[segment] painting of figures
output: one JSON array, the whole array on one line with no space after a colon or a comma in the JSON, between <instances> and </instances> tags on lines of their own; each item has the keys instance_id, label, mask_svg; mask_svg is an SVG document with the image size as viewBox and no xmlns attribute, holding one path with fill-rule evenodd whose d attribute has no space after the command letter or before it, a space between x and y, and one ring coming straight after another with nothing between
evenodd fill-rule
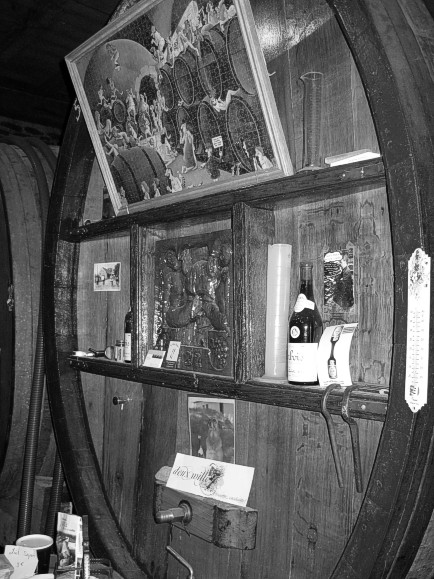
<instances>
[{"instance_id":1,"label":"painting of figures","mask_svg":"<svg viewBox=\"0 0 434 579\"><path fill-rule=\"evenodd\" d=\"M292 166L283 136L261 50L257 41L250 6L242 0L146 0L131 8L66 58L79 101L116 214L128 212L171 201L212 193L242 185L246 180L254 182L292 173Z\"/></svg>"}]
</instances>

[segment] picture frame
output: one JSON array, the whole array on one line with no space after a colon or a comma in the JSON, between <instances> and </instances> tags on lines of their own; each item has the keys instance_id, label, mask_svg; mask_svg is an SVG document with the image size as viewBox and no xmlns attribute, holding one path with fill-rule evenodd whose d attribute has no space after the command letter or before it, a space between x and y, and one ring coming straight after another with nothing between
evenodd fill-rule
<instances>
[{"instance_id":1,"label":"picture frame","mask_svg":"<svg viewBox=\"0 0 434 579\"><path fill-rule=\"evenodd\" d=\"M106 292L121 291L121 262L105 262L103 263L94 263L93 270L93 290L96 292Z\"/></svg>"},{"instance_id":2,"label":"picture frame","mask_svg":"<svg viewBox=\"0 0 434 579\"><path fill-rule=\"evenodd\" d=\"M214 398L203 396L188 396L188 413L190 440L190 455L222 462L235 463L235 400Z\"/></svg>"},{"instance_id":3,"label":"picture frame","mask_svg":"<svg viewBox=\"0 0 434 579\"><path fill-rule=\"evenodd\" d=\"M263 54L259 44L249 0L143 0L101 30L65 58L116 216L197 198L261 182L294 172L275 102Z\"/></svg>"}]
</instances>

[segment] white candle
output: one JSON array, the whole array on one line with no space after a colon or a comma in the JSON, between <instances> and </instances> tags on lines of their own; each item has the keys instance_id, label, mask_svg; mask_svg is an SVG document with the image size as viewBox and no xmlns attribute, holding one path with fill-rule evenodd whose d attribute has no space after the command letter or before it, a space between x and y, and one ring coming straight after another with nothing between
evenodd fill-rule
<instances>
[{"instance_id":1,"label":"white candle","mask_svg":"<svg viewBox=\"0 0 434 579\"><path fill-rule=\"evenodd\" d=\"M275 244L268 246L267 284L266 335L265 362L265 371L264 378L287 379L287 339L290 289L290 278L292 246L288 244Z\"/></svg>"}]
</instances>

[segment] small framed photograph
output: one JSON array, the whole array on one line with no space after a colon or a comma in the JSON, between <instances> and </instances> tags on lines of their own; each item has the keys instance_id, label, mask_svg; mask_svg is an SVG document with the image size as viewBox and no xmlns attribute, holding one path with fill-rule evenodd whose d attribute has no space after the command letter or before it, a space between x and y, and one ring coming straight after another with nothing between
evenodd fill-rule
<instances>
[{"instance_id":1,"label":"small framed photograph","mask_svg":"<svg viewBox=\"0 0 434 579\"><path fill-rule=\"evenodd\" d=\"M219 3L215 0L143 0L120 16L65 58L109 193L116 215L197 198L294 173L276 106L264 57L259 44L249 0L228 0Z\"/></svg>"},{"instance_id":2,"label":"small framed photograph","mask_svg":"<svg viewBox=\"0 0 434 579\"><path fill-rule=\"evenodd\" d=\"M198 397L188 396L188 403L189 428L190 432L190 454L194 456L231 463L235 463L235 439L234 435L235 421L235 400L221 399L205 397Z\"/></svg>"},{"instance_id":3,"label":"small framed photograph","mask_svg":"<svg viewBox=\"0 0 434 579\"><path fill-rule=\"evenodd\" d=\"M94 263L94 291L120 291L121 287L121 262L110 262L106 263Z\"/></svg>"}]
</instances>

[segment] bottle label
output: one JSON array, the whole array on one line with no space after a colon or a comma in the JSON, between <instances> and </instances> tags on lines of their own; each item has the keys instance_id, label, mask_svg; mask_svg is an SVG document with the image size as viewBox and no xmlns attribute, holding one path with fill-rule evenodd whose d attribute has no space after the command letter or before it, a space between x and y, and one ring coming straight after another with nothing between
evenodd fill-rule
<instances>
[{"instance_id":1,"label":"bottle label","mask_svg":"<svg viewBox=\"0 0 434 579\"><path fill-rule=\"evenodd\" d=\"M298 326L292 326L290 329L290 334L291 338L295 339L299 337L301 332Z\"/></svg>"},{"instance_id":2,"label":"bottle label","mask_svg":"<svg viewBox=\"0 0 434 579\"><path fill-rule=\"evenodd\" d=\"M288 343L288 382L317 382L317 355L318 343Z\"/></svg>"},{"instance_id":3,"label":"bottle label","mask_svg":"<svg viewBox=\"0 0 434 579\"><path fill-rule=\"evenodd\" d=\"M122 341L118 340L115 345L115 360L119 362L124 362L124 358L125 346L123 339Z\"/></svg>"},{"instance_id":4,"label":"bottle label","mask_svg":"<svg viewBox=\"0 0 434 579\"><path fill-rule=\"evenodd\" d=\"M124 336L125 343L124 348L124 361L129 362L131 362L131 333L125 333Z\"/></svg>"},{"instance_id":5,"label":"bottle label","mask_svg":"<svg viewBox=\"0 0 434 579\"><path fill-rule=\"evenodd\" d=\"M313 300L308 300L305 294L300 293L297 298L296 302L294 306L294 312L300 312L304 309L307 308L313 310L315 309L315 305Z\"/></svg>"},{"instance_id":6,"label":"bottle label","mask_svg":"<svg viewBox=\"0 0 434 579\"><path fill-rule=\"evenodd\" d=\"M328 363L328 372L329 378L334 379L338 378L337 377L337 369L335 361L331 360Z\"/></svg>"}]
</instances>

